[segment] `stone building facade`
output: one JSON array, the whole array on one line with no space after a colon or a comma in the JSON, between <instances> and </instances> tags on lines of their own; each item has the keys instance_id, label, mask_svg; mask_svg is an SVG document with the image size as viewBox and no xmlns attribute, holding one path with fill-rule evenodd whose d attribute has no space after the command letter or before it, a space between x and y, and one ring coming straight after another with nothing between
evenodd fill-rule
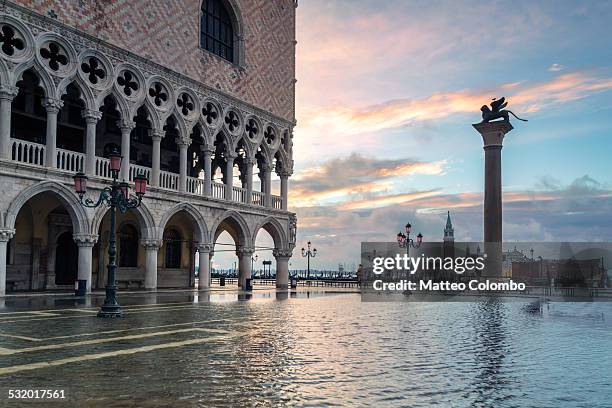
<instances>
[{"instance_id":1,"label":"stone building facade","mask_svg":"<svg viewBox=\"0 0 612 408\"><path fill-rule=\"evenodd\" d=\"M210 264L217 238L224 230L235 240L242 286L249 275L258 232L263 228L273 237L278 287L287 287L289 261L295 244L296 219L287 204L288 180L293 171L292 134L294 125L295 45L295 4L294 0L111 1L19 1L0 4L0 293L22 290L45 290L71 287L76 278L88 280L88 290L105 286L109 222L106 208L89 209L82 206L73 190L72 175L81 170L89 176L89 195L95 196L111 181L108 154L117 149L123 156L120 178L131 182L138 173L147 174L149 187L142 206L118 216L118 283L128 288L193 287L197 251L202 289L210 285ZM273 174L279 179L278 192L274 189Z\"/></svg>"}]
</instances>

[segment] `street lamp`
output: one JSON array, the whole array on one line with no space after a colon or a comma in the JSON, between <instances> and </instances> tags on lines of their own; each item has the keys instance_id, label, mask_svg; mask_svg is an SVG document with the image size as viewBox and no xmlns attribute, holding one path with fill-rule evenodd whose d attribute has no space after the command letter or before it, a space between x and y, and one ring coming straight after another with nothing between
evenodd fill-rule
<instances>
[{"instance_id":1,"label":"street lamp","mask_svg":"<svg viewBox=\"0 0 612 408\"><path fill-rule=\"evenodd\" d=\"M101 205L107 205L110 210L110 233L108 253L109 258L108 269L108 281L106 287L106 295L104 303L98 313L97 317L122 317L122 310L116 299L117 290L116 279L116 209L124 213L131 208L135 208L139 206L146 191L147 177L140 172L134 179L135 187L135 195L130 195L130 184L125 181L121 182L117 181L121 166L122 156L115 150L109 155L111 172L113 180L110 187L106 187L101 191L97 201L84 197L87 190L87 183L88 177L80 171L73 177L75 184L75 190L79 197L81 203L84 207L95 208Z\"/></svg>"},{"instance_id":2,"label":"street lamp","mask_svg":"<svg viewBox=\"0 0 612 408\"><path fill-rule=\"evenodd\" d=\"M406 254L409 255L409 249L410 247L414 248L418 248L422 245L423 236L420 232L417 236L417 242L415 243L413 239L410 238L410 235L412 227L409 222L405 227L406 235L400 231L397 235L397 241L400 248L406 248Z\"/></svg>"},{"instance_id":3,"label":"street lamp","mask_svg":"<svg viewBox=\"0 0 612 408\"><path fill-rule=\"evenodd\" d=\"M308 241L307 244L308 250L305 250L305 248L301 248L302 255L303 257L307 257L307 279L311 278L310 277L310 260L311 256L312 258L316 257L317 253L317 249L315 248L311 250L311 241Z\"/></svg>"},{"instance_id":4,"label":"street lamp","mask_svg":"<svg viewBox=\"0 0 612 408\"><path fill-rule=\"evenodd\" d=\"M257 254L253 257L251 257L251 271L255 270L253 269L254 265L254 262L258 260L258 256Z\"/></svg>"}]
</instances>

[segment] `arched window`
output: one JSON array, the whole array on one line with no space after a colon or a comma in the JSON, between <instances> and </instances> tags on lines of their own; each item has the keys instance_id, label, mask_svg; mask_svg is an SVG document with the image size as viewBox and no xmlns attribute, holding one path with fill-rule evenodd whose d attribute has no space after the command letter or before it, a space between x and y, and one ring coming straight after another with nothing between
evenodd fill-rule
<instances>
[{"instance_id":1,"label":"arched window","mask_svg":"<svg viewBox=\"0 0 612 408\"><path fill-rule=\"evenodd\" d=\"M119 267L137 267L138 245L138 233L135 227L126 223L120 228L118 236L119 244Z\"/></svg>"},{"instance_id":2,"label":"arched window","mask_svg":"<svg viewBox=\"0 0 612 408\"><path fill-rule=\"evenodd\" d=\"M164 232L164 242L163 244L165 248L165 268L181 268L181 258L182 240L181 236L179 232L173 229L169 229Z\"/></svg>"},{"instance_id":3,"label":"arched window","mask_svg":"<svg viewBox=\"0 0 612 408\"><path fill-rule=\"evenodd\" d=\"M232 22L231 16L227 9L221 0L203 0L202 7L200 43L201 47L229 61L235 63L234 52L234 28Z\"/></svg>"}]
</instances>

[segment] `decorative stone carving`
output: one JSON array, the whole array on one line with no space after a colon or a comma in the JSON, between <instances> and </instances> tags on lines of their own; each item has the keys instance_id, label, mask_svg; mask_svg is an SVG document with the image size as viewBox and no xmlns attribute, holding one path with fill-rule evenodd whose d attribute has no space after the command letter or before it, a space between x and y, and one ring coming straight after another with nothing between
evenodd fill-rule
<instances>
[{"instance_id":1,"label":"decorative stone carving","mask_svg":"<svg viewBox=\"0 0 612 408\"><path fill-rule=\"evenodd\" d=\"M93 247L96 243L98 239L98 235L96 234L73 234L73 238L78 247Z\"/></svg>"},{"instance_id":2,"label":"decorative stone carving","mask_svg":"<svg viewBox=\"0 0 612 408\"><path fill-rule=\"evenodd\" d=\"M61 100L52 98L45 98L43 102L44 107L48 113L53 113L57 114L61 109L65 103Z\"/></svg>"},{"instance_id":3,"label":"decorative stone carving","mask_svg":"<svg viewBox=\"0 0 612 408\"><path fill-rule=\"evenodd\" d=\"M145 248L145 250L159 250L161 247L163 242L161 240L153 239L141 239L139 244Z\"/></svg>"},{"instance_id":4,"label":"decorative stone carving","mask_svg":"<svg viewBox=\"0 0 612 408\"><path fill-rule=\"evenodd\" d=\"M15 233L15 229L0 228L0 242L7 242L13 237Z\"/></svg>"}]
</instances>

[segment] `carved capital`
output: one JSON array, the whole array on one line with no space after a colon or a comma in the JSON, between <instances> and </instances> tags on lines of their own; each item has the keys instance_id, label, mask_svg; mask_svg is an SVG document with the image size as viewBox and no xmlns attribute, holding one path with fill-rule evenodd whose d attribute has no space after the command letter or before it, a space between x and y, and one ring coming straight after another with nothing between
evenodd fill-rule
<instances>
[{"instance_id":1,"label":"carved capital","mask_svg":"<svg viewBox=\"0 0 612 408\"><path fill-rule=\"evenodd\" d=\"M0 231L0 242L7 242L13 237L15 233L15 229L1 228Z\"/></svg>"},{"instance_id":2,"label":"carved capital","mask_svg":"<svg viewBox=\"0 0 612 408\"><path fill-rule=\"evenodd\" d=\"M141 239L139 244L145 248L145 250L159 250L159 249L162 245L162 241L155 239Z\"/></svg>"},{"instance_id":3,"label":"carved capital","mask_svg":"<svg viewBox=\"0 0 612 408\"><path fill-rule=\"evenodd\" d=\"M277 175L281 178L289 178L292 174L292 172L288 170L282 169L284 170L277 171Z\"/></svg>"},{"instance_id":4,"label":"carved capital","mask_svg":"<svg viewBox=\"0 0 612 408\"><path fill-rule=\"evenodd\" d=\"M78 247L93 247L96 243L98 239L98 235L96 234L73 234L73 238Z\"/></svg>"},{"instance_id":5,"label":"carved capital","mask_svg":"<svg viewBox=\"0 0 612 408\"><path fill-rule=\"evenodd\" d=\"M1 85L3 86L0 86L0 100L3 100L12 101L18 94L19 89L17 87L5 85Z\"/></svg>"},{"instance_id":6,"label":"carved capital","mask_svg":"<svg viewBox=\"0 0 612 408\"><path fill-rule=\"evenodd\" d=\"M153 140L154 141L161 141L161 140L165 135L165 131L158 129L155 129L151 130L151 137Z\"/></svg>"},{"instance_id":7,"label":"carved capital","mask_svg":"<svg viewBox=\"0 0 612 408\"><path fill-rule=\"evenodd\" d=\"M214 246L211 244L197 244L196 247L197 251L201 253L212 253L213 249Z\"/></svg>"},{"instance_id":8,"label":"carved capital","mask_svg":"<svg viewBox=\"0 0 612 408\"><path fill-rule=\"evenodd\" d=\"M278 259L279 258L291 258L292 254L292 250L290 249L276 249L274 250L273 251L273 256Z\"/></svg>"},{"instance_id":9,"label":"carved capital","mask_svg":"<svg viewBox=\"0 0 612 408\"><path fill-rule=\"evenodd\" d=\"M83 117L84 118L87 124L91 124L95 125L101 118L102 116L102 112L97 110L93 110L85 109L81 111L82 118Z\"/></svg>"},{"instance_id":10,"label":"carved capital","mask_svg":"<svg viewBox=\"0 0 612 408\"><path fill-rule=\"evenodd\" d=\"M239 256L252 256L255 252L255 248L249 247L241 247L236 250L236 255Z\"/></svg>"},{"instance_id":11,"label":"carved capital","mask_svg":"<svg viewBox=\"0 0 612 408\"><path fill-rule=\"evenodd\" d=\"M126 120L122 119L117 122L117 126L120 128L122 133L125 132L130 132L135 128L136 124L131 120Z\"/></svg>"},{"instance_id":12,"label":"carved capital","mask_svg":"<svg viewBox=\"0 0 612 408\"><path fill-rule=\"evenodd\" d=\"M46 109L47 113L57 114L61 109L65 103L61 100L52 98L45 98L42 104L45 109Z\"/></svg>"},{"instance_id":13,"label":"carved capital","mask_svg":"<svg viewBox=\"0 0 612 408\"><path fill-rule=\"evenodd\" d=\"M180 137L176 137L175 141L178 147L185 147L190 145L192 140L191 139L190 137L182 137L178 136Z\"/></svg>"},{"instance_id":14,"label":"carved capital","mask_svg":"<svg viewBox=\"0 0 612 408\"><path fill-rule=\"evenodd\" d=\"M201 145L201 149L200 147L201 152L205 155L212 155L215 151L215 150L207 146Z\"/></svg>"}]
</instances>

